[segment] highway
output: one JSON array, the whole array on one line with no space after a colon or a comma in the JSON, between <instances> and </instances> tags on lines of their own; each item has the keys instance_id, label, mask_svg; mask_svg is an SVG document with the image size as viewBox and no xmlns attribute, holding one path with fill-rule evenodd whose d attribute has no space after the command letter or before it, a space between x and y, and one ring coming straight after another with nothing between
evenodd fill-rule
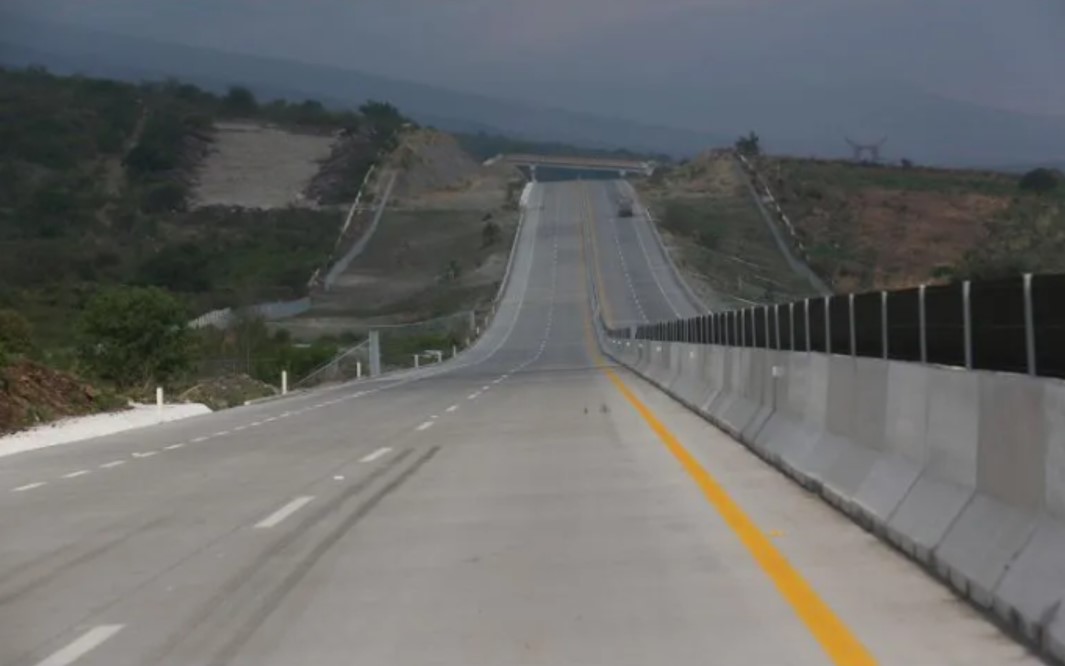
<instances>
[{"instance_id":1,"label":"highway","mask_svg":"<svg viewBox=\"0 0 1065 666\"><path fill-rule=\"evenodd\" d=\"M588 276L594 276L604 318L620 324L694 313L642 218L615 218L616 182L536 184L518 241L510 281L492 325L472 349L446 365L324 389L152 428L0 459L0 666L281 665L369 664L394 666L719 664L724 665L1037 664L1035 659L922 571L661 392L602 358L595 347Z\"/></svg>"}]
</instances>

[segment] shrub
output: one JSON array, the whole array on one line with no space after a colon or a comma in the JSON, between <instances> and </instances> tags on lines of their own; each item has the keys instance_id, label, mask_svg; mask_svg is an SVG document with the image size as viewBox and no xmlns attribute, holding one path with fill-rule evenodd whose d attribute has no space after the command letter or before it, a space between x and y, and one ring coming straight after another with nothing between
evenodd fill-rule
<instances>
[{"instance_id":1,"label":"shrub","mask_svg":"<svg viewBox=\"0 0 1065 666\"><path fill-rule=\"evenodd\" d=\"M167 381L191 365L191 338L187 323L187 313L183 304L170 293L154 287L117 287L100 292L87 304L79 324L79 357L82 363L98 377L124 387Z\"/></svg>"},{"instance_id":2,"label":"shrub","mask_svg":"<svg viewBox=\"0 0 1065 666\"><path fill-rule=\"evenodd\" d=\"M8 309L0 309L0 346L10 354L29 354L34 350L32 327L26 318L16 311Z\"/></svg>"},{"instance_id":3,"label":"shrub","mask_svg":"<svg viewBox=\"0 0 1065 666\"><path fill-rule=\"evenodd\" d=\"M494 245L500 240L501 234L501 230L500 226L489 219L485 224L482 230L482 247L488 247Z\"/></svg>"},{"instance_id":4,"label":"shrub","mask_svg":"<svg viewBox=\"0 0 1065 666\"><path fill-rule=\"evenodd\" d=\"M1018 186L1020 190L1041 194L1048 193L1056 190L1065 178L1061 172L1054 169L1040 168L1036 168L1024 174L1019 182Z\"/></svg>"}]
</instances>

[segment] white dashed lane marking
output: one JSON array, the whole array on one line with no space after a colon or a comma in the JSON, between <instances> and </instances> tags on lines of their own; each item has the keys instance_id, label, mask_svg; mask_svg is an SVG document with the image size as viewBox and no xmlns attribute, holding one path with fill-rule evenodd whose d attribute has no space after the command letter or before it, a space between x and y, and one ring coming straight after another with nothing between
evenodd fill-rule
<instances>
[{"instance_id":1,"label":"white dashed lane marking","mask_svg":"<svg viewBox=\"0 0 1065 666\"><path fill-rule=\"evenodd\" d=\"M254 527L258 529L265 529L274 527L313 500L314 496L303 496L293 500L273 513L269 516L258 523Z\"/></svg>"},{"instance_id":2,"label":"white dashed lane marking","mask_svg":"<svg viewBox=\"0 0 1065 666\"><path fill-rule=\"evenodd\" d=\"M176 450L184 447L186 445L182 443L178 443L176 444L175 444L164 447L165 450Z\"/></svg>"},{"instance_id":3,"label":"white dashed lane marking","mask_svg":"<svg viewBox=\"0 0 1065 666\"><path fill-rule=\"evenodd\" d=\"M46 485L46 482L34 482L17 487L11 490L14 492L23 492L35 489Z\"/></svg>"},{"instance_id":4,"label":"white dashed lane marking","mask_svg":"<svg viewBox=\"0 0 1065 666\"><path fill-rule=\"evenodd\" d=\"M123 629L124 625L102 625L90 629L65 647L54 653L42 661L38 662L36 666L68 666L87 654L94 649L102 644Z\"/></svg>"},{"instance_id":5,"label":"white dashed lane marking","mask_svg":"<svg viewBox=\"0 0 1065 666\"><path fill-rule=\"evenodd\" d=\"M157 455L158 451L150 451L146 452L136 452L132 453L132 457L140 459L141 458L147 458L152 456Z\"/></svg>"},{"instance_id":6,"label":"white dashed lane marking","mask_svg":"<svg viewBox=\"0 0 1065 666\"><path fill-rule=\"evenodd\" d=\"M457 403L456 405L452 405L448 407L445 411L451 413L449 412L454 412L458 407Z\"/></svg>"},{"instance_id":7,"label":"white dashed lane marking","mask_svg":"<svg viewBox=\"0 0 1065 666\"><path fill-rule=\"evenodd\" d=\"M478 397L480 394L478 391L467 396L467 399L472 400Z\"/></svg>"},{"instance_id":8,"label":"white dashed lane marking","mask_svg":"<svg viewBox=\"0 0 1065 666\"><path fill-rule=\"evenodd\" d=\"M70 479L75 478L89 474L91 472L88 470L80 470L63 475L62 478L66 479Z\"/></svg>"},{"instance_id":9,"label":"white dashed lane marking","mask_svg":"<svg viewBox=\"0 0 1065 666\"><path fill-rule=\"evenodd\" d=\"M433 421L429 420L431 421L426 421L421 424L416 428L418 431L422 431L427 429L433 425Z\"/></svg>"},{"instance_id":10,"label":"white dashed lane marking","mask_svg":"<svg viewBox=\"0 0 1065 666\"><path fill-rule=\"evenodd\" d=\"M127 462L124 460L116 460L111 462L100 465L100 468L105 469L113 468L119 466L123 465Z\"/></svg>"},{"instance_id":11,"label":"white dashed lane marking","mask_svg":"<svg viewBox=\"0 0 1065 666\"><path fill-rule=\"evenodd\" d=\"M365 463L372 462L388 454L392 450L387 447L383 447L369 454L361 459L360 462Z\"/></svg>"}]
</instances>

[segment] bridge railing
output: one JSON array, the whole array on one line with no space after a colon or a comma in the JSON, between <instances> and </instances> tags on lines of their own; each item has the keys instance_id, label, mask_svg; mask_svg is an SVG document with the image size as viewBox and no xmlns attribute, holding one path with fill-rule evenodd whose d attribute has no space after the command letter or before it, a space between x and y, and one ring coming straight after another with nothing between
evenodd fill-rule
<instances>
[{"instance_id":1,"label":"bridge railing","mask_svg":"<svg viewBox=\"0 0 1065 666\"><path fill-rule=\"evenodd\" d=\"M815 352L917 362L970 369L989 370L1065 378L1065 274L1024 275L1005 279L969 281L899 290L840 295L718 312L682 320L664 321L610 332L616 336L652 340Z\"/></svg>"}]
</instances>

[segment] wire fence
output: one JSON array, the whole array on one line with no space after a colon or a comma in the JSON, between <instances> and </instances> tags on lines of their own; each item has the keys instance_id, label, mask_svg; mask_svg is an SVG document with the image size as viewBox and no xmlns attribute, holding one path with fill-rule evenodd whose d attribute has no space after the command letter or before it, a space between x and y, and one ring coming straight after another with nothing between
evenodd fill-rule
<instances>
[{"instance_id":1,"label":"wire fence","mask_svg":"<svg viewBox=\"0 0 1065 666\"><path fill-rule=\"evenodd\" d=\"M936 364L971 369L990 370L1065 378L1065 274L1023 275L1014 278L956 283L899 290L833 296L713 313L683 320L666 321L609 331L612 335L642 339L819 352Z\"/></svg>"}]
</instances>

